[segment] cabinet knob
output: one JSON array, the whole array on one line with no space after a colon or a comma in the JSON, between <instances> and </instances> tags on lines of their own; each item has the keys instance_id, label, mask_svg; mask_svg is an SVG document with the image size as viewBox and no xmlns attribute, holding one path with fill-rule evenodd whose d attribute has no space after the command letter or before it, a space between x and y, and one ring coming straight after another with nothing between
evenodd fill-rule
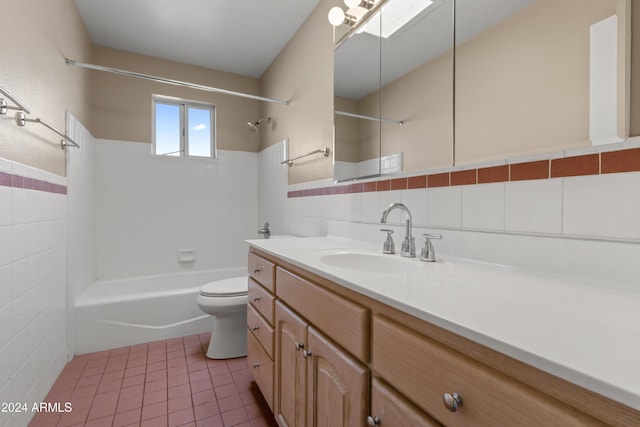
<instances>
[{"instance_id":1,"label":"cabinet knob","mask_svg":"<svg viewBox=\"0 0 640 427\"><path fill-rule=\"evenodd\" d=\"M252 328L253 331L257 331L259 330L259 326L258 325L254 325Z\"/></svg>"},{"instance_id":2,"label":"cabinet knob","mask_svg":"<svg viewBox=\"0 0 640 427\"><path fill-rule=\"evenodd\" d=\"M255 302L259 302L261 299L261 297L257 296L253 298L254 303Z\"/></svg>"},{"instance_id":3,"label":"cabinet knob","mask_svg":"<svg viewBox=\"0 0 640 427\"><path fill-rule=\"evenodd\" d=\"M373 427L377 426L381 424L380 418L377 416L368 416L367 418L367 422L368 426Z\"/></svg>"},{"instance_id":4,"label":"cabinet knob","mask_svg":"<svg viewBox=\"0 0 640 427\"><path fill-rule=\"evenodd\" d=\"M296 342L295 345L296 350L300 350L304 348L304 344L302 343Z\"/></svg>"},{"instance_id":5,"label":"cabinet knob","mask_svg":"<svg viewBox=\"0 0 640 427\"><path fill-rule=\"evenodd\" d=\"M255 369L260 367L261 365L262 364L258 362L254 362L252 366Z\"/></svg>"},{"instance_id":6,"label":"cabinet knob","mask_svg":"<svg viewBox=\"0 0 640 427\"><path fill-rule=\"evenodd\" d=\"M310 357L312 356L312 352L307 350L303 350L303 354L302 352L304 358Z\"/></svg>"},{"instance_id":7,"label":"cabinet knob","mask_svg":"<svg viewBox=\"0 0 640 427\"><path fill-rule=\"evenodd\" d=\"M461 406L463 403L461 396L455 392L451 393L447 392L443 394L443 401L444 405L448 410L452 412L456 412L459 406Z\"/></svg>"},{"instance_id":8,"label":"cabinet knob","mask_svg":"<svg viewBox=\"0 0 640 427\"><path fill-rule=\"evenodd\" d=\"M255 268L253 273L255 274L261 272L262 270L262 269L255 267L257 268Z\"/></svg>"}]
</instances>

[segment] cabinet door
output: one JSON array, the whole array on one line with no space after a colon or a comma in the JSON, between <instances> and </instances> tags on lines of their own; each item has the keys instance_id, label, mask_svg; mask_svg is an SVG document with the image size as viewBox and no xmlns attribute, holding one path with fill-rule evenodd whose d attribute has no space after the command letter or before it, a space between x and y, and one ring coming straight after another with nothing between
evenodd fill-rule
<instances>
[{"instance_id":1,"label":"cabinet door","mask_svg":"<svg viewBox=\"0 0 640 427\"><path fill-rule=\"evenodd\" d=\"M372 397L371 422L382 427L406 426L417 427L438 427L441 425L432 419L410 402L382 381L375 378L372 382Z\"/></svg>"},{"instance_id":2,"label":"cabinet door","mask_svg":"<svg viewBox=\"0 0 640 427\"><path fill-rule=\"evenodd\" d=\"M274 415L280 427L291 426L297 426L301 427L305 425L306 411L306 362L303 352L306 348L307 338L307 323L281 302L277 300L275 312L275 340L276 344L275 355L275 384Z\"/></svg>"},{"instance_id":3,"label":"cabinet door","mask_svg":"<svg viewBox=\"0 0 640 427\"><path fill-rule=\"evenodd\" d=\"M314 328L308 327L308 351L312 354L307 358L309 365L307 369L307 418L309 427L322 426L343 427L366 426L366 420L368 413L368 408L370 384L370 373L367 367L349 355Z\"/></svg>"}]
</instances>

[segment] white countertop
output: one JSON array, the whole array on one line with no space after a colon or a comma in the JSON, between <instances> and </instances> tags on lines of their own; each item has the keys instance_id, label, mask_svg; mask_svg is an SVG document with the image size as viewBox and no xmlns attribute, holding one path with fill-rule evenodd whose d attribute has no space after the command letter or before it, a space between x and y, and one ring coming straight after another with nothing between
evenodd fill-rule
<instances>
[{"instance_id":1,"label":"white countertop","mask_svg":"<svg viewBox=\"0 0 640 427\"><path fill-rule=\"evenodd\" d=\"M338 237L300 237L263 240L249 240L250 245L374 299L453 332L590 390L640 410L640 294L595 287L552 277L533 274L502 266L441 257L434 263L421 262L418 258L405 260L411 263L411 273L388 273L359 271L329 265L321 260L322 256L338 251L358 250L376 254L382 253L379 245ZM401 258L399 254L385 256Z\"/></svg>"}]
</instances>

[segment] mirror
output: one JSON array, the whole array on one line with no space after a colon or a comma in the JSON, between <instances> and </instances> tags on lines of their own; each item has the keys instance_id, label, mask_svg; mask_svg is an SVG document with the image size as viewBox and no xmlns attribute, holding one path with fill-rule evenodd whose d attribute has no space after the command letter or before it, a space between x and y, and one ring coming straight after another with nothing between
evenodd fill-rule
<instances>
[{"instance_id":1,"label":"mirror","mask_svg":"<svg viewBox=\"0 0 640 427\"><path fill-rule=\"evenodd\" d=\"M453 126L453 0L426 0L408 3L404 0L389 0L363 25L336 48L334 66L335 104L334 139L335 166L334 177L336 181L411 170L448 166L452 165Z\"/></svg>"},{"instance_id":2,"label":"mirror","mask_svg":"<svg viewBox=\"0 0 640 427\"><path fill-rule=\"evenodd\" d=\"M400 171L413 171L482 162L499 161L509 158L620 141L628 134L628 47L626 25L629 13L628 0L454 0L433 1L435 8L418 16L390 37L378 37L363 31L355 31L335 49L335 173L335 181ZM378 12L377 32L384 31L387 6L405 0L389 0ZM355 113L359 118L338 115L340 111ZM455 9L455 59L454 54L454 5Z\"/></svg>"}]
</instances>

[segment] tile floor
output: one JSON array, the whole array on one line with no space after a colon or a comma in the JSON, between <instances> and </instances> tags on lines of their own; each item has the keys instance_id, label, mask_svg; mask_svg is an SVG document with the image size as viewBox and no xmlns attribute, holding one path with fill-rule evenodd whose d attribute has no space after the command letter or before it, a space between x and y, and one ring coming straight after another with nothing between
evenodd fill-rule
<instances>
[{"instance_id":1,"label":"tile floor","mask_svg":"<svg viewBox=\"0 0 640 427\"><path fill-rule=\"evenodd\" d=\"M112 427L127 426L192 426L237 427L276 426L273 416L254 382L244 358L226 360L208 360L205 354L211 334L200 334L77 356L69 362L46 397L45 402L60 402L63 409L66 402L70 402L72 409L69 413L37 413L29 426L108 426Z\"/></svg>"}]
</instances>

